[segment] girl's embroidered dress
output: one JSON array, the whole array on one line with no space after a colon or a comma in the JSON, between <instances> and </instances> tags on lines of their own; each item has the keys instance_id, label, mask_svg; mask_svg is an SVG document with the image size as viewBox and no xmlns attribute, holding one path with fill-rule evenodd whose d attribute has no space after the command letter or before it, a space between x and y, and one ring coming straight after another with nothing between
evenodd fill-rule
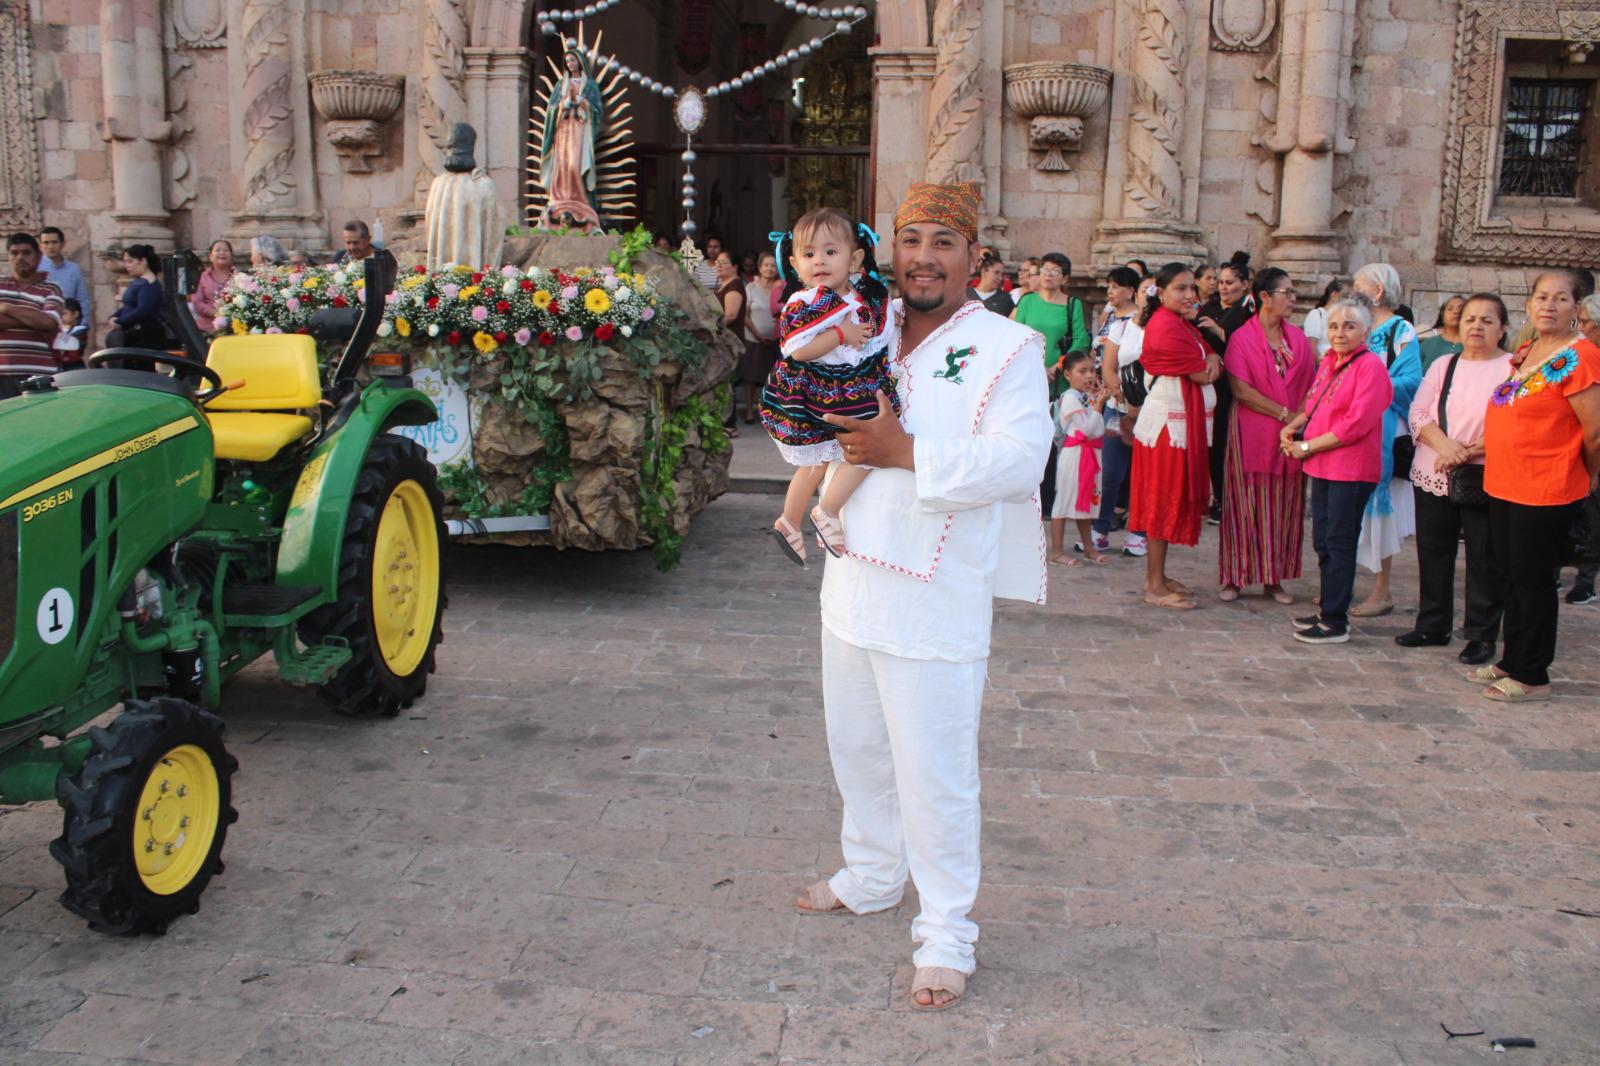
<instances>
[{"instance_id":1,"label":"girl's embroidered dress","mask_svg":"<svg viewBox=\"0 0 1600 1066\"><path fill-rule=\"evenodd\" d=\"M832 425L822 419L829 414L858 418L873 418L878 410L877 391L883 390L898 414L900 406L888 364L895 326L885 301L870 301L855 286L843 297L829 288L815 287L798 292L785 303L779 321L780 357L763 390L761 405L762 423L787 462L800 467L844 460ZM873 333L860 348L841 345L815 359L803 362L790 357L815 339L851 318L869 327Z\"/></svg>"},{"instance_id":2,"label":"girl's embroidered dress","mask_svg":"<svg viewBox=\"0 0 1600 1066\"><path fill-rule=\"evenodd\" d=\"M1097 518L1101 499L1101 477L1100 450L1105 433L1104 417L1091 404L1087 395L1070 387L1059 399L1057 430L1061 442L1056 471L1056 490L1051 518Z\"/></svg>"}]
</instances>

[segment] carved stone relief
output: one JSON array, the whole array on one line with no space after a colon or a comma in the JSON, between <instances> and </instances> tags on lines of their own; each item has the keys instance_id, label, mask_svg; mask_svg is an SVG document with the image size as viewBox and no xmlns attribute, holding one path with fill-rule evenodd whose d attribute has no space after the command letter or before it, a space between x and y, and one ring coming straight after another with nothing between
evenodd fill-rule
<instances>
[{"instance_id":1,"label":"carved stone relief","mask_svg":"<svg viewBox=\"0 0 1600 1066\"><path fill-rule=\"evenodd\" d=\"M453 124L466 118L465 77L465 50L469 43L469 27L464 0L428 0L420 70L418 165L414 183L418 201L425 197L434 177L441 172L448 152L447 144Z\"/></svg>"},{"instance_id":2,"label":"carved stone relief","mask_svg":"<svg viewBox=\"0 0 1600 1066\"><path fill-rule=\"evenodd\" d=\"M168 0L166 7L169 25L175 37L175 44L180 47L202 49L226 47L227 12L224 0Z\"/></svg>"},{"instance_id":3,"label":"carved stone relief","mask_svg":"<svg viewBox=\"0 0 1600 1066\"><path fill-rule=\"evenodd\" d=\"M1213 0L1211 19L1214 49L1226 52L1263 51L1276 26L1278 14L1278 0Z\"/></svg>"},{"instance_id":4,"label":"carved stone relief","mask_svg":"<svg viewBox=\"0 0 1600 1066\"><path fill-rule=\"evenodd\" d=\"M195 200L196 192L193 160L185 144L195 127L189 112L190 91L194 78L194 59L185 49L191 47L219 47L225 44L219 32L214 44L190 44L179 22L182 3L168 3L163 29L165 74L166 78L166 117L171 129L165 148L166 161L165 166L166 204L173 210L184 209ZM225 33L226 13L223 9L221 30Z\"/></svg>"},{"instance_id":5,"label":"carved stone relief","mask_svg":"<svg viewBox=\"0 0 1600 1066\"><path fill-rule=\"evenodd\" d=\"M1128 180L1124 201L1124 219L1144 218L1177 221L1181 216L1184 175L1181 162L1188 13L1186 0L1141 0L1132 74Z\"/></svg>"},{"instance_id":6,"label":"carved stone relief","mask_svg":"<svg viewBox=\"0 0 1600 1066\"><path fill-rule=\"evenodd\" d=\"M39 177L39 155L34 122L31 43L27 0L0 0L0 147L0 225L13 230L33 230L40 224Z\"/></svg>"},{"instance_id":7,"label":"carved stone relief","mask_svg":"<svg viewBox=\"0 0 1600 1066\"><path fill-rule=\"evenodd\" d=\"M1578 63L1586 62L1600 42L1600 12L1586 11L1561 10L1558 14L1562 39L1569 59Z\"/></svg>"},{"instance_id":8,"label":"carved stone relief","mask_svg":"<svg viewBox=\"0 0 1600 1066\"><path fill-rule=\"evenodd\" d=\"M296 180L293 167L295 148L291 86L293 66L290 54L289 8L269 0L247 0L242 9L245 72L243 129L247 146L242 185L246 210L257 212L292 205Z\"/></svg>"},{"instance_id":9,"label":"carved stone relief","mask_svg":"<svg viewBox=\"0 0 1600 1066\"><path fill-rule=\"evenodd\" d=\"M1600 241L1574 227L1570 214L1582 208L1569 208L1545 225L1516 224L1496 213L1495 190L1498 168L1499 132L1503 119L1500 89L1504 74L1503 42L1510 37L1572 42L1565 34L1580 33L1600 17L1600 0L1563 0L1559 3L1528 0L1462 0L1458 23L1453 86L1445 154L1438 252L1441 259L1466 262L1489 262L1546 265L1553 263L1600 267Z\"/></svg>"},{"instance_id":10,"label":"carved stone relief","mask_svg":"<svg viewBox=\"0 0 1600 1066\"><path fill-rule=\"evenodd\" d=\"M929 124L927 142L927 180L935 182L978 181L982 179L983 124L982 67L979 37L982 25L982 0L940 0L934 12L934 39L937 47L936 72L929 99Z\"/></svg>"}]
</instances>

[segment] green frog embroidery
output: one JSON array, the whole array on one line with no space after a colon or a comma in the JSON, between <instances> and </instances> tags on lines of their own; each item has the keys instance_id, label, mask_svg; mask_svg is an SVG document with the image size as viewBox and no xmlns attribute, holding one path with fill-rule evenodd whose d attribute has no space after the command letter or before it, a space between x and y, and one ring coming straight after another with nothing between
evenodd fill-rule
<instances>
[{"instance_id":1,"label":"green frog embroidery","mask_svg":"<svg viewBox=\"0 0 1600 1066\"><path fill-rule=\"evenodd\" d=\"M952 349L947 352L946 359L946 369L935 373L934 377L943 379L955 384L964 384L959 372L966 368L974 351L972 345L959 349Z\"/></svg>"}]
</instances>

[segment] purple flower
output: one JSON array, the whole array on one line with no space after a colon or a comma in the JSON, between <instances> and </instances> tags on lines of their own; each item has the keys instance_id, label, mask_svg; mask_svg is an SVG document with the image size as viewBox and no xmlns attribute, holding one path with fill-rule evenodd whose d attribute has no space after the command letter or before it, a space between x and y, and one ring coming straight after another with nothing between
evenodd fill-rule
<instances>
[{"instance_id":1,"label":"purple flower","mask_svg":"<svg viewBox=\"0 0 1600 1066\"><path fill-rule=\"evenodd\" d=\"M508 265L502 267L500 272L502 277L507 278L516 278L519 273L518 267Z\"/></svg>"},{"instance_id":2,"label":"purple flower","mask_svg":"<svg viewBox=\"0 0 1600 1066\"><path fill-rule=\"evenodd\" d=\"M579 327L575 325L570 327L566 331L566 335L568 339L575 342L583 339L583 330Z\"/></svg>"},{"instance_id":3,"label":"purple flower","mask_svg":"<svg viewBox=\"0 0 1600 1066\"><path fill-rule=\"evenodd\" d=\"M655 312L652 307L646 306L641 311L639 316L641 321L650 321L655 316Z\"/></svg>"},{"instance_id":4,"label":"purple flower","mask_svg":"<svg viewBox=\"0 0 1600 1066\"><path fill-rule=\"evenodd\" d=\"M289 297L285 302L285 307L288 312L293 313L297 312L300 308L300 300L295 297Z\"/></svg>"},{"instance_id":5,"label":"purple flower","mask_svg":"<svg viewBox=\"0 0 1600 1066\"><path fill-rule=\"evenodd\" d=\"M488 317L489 313L487 307L480 305L472 307L471 314L472 319L476 322L484 322Z\"/></svg>"},{"instance_id":6,"label":"purple flower","mask_svg":"<svg viewBox=\"0 0 1600 1066\"><path fill-rule=\"evenodd\" d=\"M521 328L514 333L513 338L517 346L527 346L532 338L531 330L527 328Z\"/></svg>"},{"instance_id":7,"label":"purple flower","mask_svg":"<svg viewBox=\"0 0 1600 1066\"><path fill-rule=\"evenodd\" d=\"M561 290L560 295L563 300L573 300L577 298L579 294L579 287L575 285L570 285L565 287Z\"/></svg>"},{"instance_id":8,"label":"purple flower","mask_svg":"<svg viewBox=\"0 0 1600 1066\"><path fill-rule=\"evenodd\" d=\"M447 299L455 299L460 291L460 286L450 283L446 283L440 288Z\"/></svg>"},{"instance_id":9,"label":"purple flower","mask_svg":"<svg viewBox=\"0 0 1600 1066\"><path fill-rule=\"evenodd\" d=\"M386 295L385 300L386 305L394 305L398 300L399 295L398 292L391 292Z\"/></svg>"},{"instance_id":10,"label":"purple flower","mask_svg":"<svg viewBox=\"0 0 1600 1066\"><path fill-rule=\"evenodd\" d=\"M1513 381L1507 381L1496 388L1492 394L1491 403L1495 406L1504 406L1512 402L1517 390L1517 383Z\"/></svg>"}]
</instances>

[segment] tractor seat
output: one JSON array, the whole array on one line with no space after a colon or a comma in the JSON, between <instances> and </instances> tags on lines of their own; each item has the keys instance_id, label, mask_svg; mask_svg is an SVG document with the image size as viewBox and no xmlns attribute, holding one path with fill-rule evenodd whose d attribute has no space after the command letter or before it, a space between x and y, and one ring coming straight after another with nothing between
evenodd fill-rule
<instances>
[{"instance_id":1,"label":"tractor seat","mask_svg":"<svg viewBox=\"0 0 1600 1066\"><path fill-rule=\"evenodd\" d=\"M206 362L226 383L243 379L244 386L229 391L206 405L214 437L216 458L257 462L270 460L285 448L310 434L315 426L313 419L301 412L318 408L322 395L315 343L309 336L293 334L223 336L212 343Z\"/></svg>"}]
</instances>

